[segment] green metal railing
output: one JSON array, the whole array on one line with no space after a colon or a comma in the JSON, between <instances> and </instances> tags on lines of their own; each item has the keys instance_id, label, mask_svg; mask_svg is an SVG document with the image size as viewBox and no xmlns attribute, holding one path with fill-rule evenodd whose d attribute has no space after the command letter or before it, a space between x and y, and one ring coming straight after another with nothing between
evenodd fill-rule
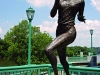
<instances>
[{"instance_id":1,"label":"green metal railing","mask_svg":"<svg viewBox=\"0 0 100 75\"><path fill-rule=\"evenodd\" d=\"M4 67L0 67L0 75L28 75L30 73L32 75L54 75L52 68L50 64L44 64L40 65L28 65L18 66ZM87 67L83 66L74 66L70 65L69 68L70 74L73 75L100 75L100 68ZM62 66L59 64L58 65L58 71L59 75L66 75L64 71Z\"/></svg>"},{"instance_id":2,"label":"green metal railing","mask_svg":"<svg viewBox=\"0 0 100 75\"><path fill-rule=\"evenodd\" d=\"M81 66L70 66L69 70L71 75L100 75L100 68L89 67ZM62 67L58 67L58 70L59 68L61 72L61 68L63 72L63 68ZM67 75L65 73L61 73L60 75Z\"/></svg>"}]
</instances>

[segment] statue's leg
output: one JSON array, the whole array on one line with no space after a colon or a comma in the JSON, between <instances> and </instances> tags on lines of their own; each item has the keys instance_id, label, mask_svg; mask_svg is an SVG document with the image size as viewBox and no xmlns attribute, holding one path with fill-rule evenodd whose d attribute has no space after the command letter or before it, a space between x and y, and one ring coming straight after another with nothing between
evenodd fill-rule
<instances>
[{"instance_id":1,"label":"statue's leg","mask_svg":"<svg viewBox=\"0 0 100 75\"><path fill-rule=\"evenodd\" d=\"M54 71L55 75L58 75L57 66L57 60L55 55L54 52L56 49L61 49L63 47L67 47L65 46L69 43L65 41L67 37L66 34L68 33L64 33L62 34L57 37L46 47L45 52L45 53L51 64ZM63 49L62 52L63 54ZM64 53L65 53L65 52L64 51Z\"/></svg>"},{"instance_id":2,"label":"statue's leg","mask_svg":"<svg viewBox=\"0 0 100 75\"><path fill-rule=\"evenodd\" d=\"M57 50L59 56L60 62L62 65L65 71L66 75L69 75L69 65L67 61L66 60L66 47L62 47L64 48L58 49Z\"/></svg>"},{"instance_id":3,"label":"statue's leg","mask_svg":"<svg viewBox=\"0 0 100 75\"><path fill-rule=\"evenodd\" d=\"M56 56L55 56L53 51L52 50L48 50L48 53L47 50L45 50L45 53L51 64L54 71L54 74L57 75L58 75L57 66L57 60Z\"/></svg>"},{"instance_id":4,"label":"statue's leg","mask_svg":"<svg viewBox=\"0 0 100 75\"><path fill-rule=\"evenodd\" d=\"M75 37L76 37L76 31L75 31L75 28L73 27L69 29L69 31L67 31L67 32L63 33L55 38L53 41L47 46L45 50L45 53L49 60L53 68L55 75L58 75L58 72L57 72L57 59L56 59L56 56L54 55L54 52L57 48L58 50L62 51L63 54L63 49L62 48L66 47L68 44L72 43L75 40ZM67 66L68 64L63 64ZM66 73L68 72L68 70L64 70L67 71ZM64 59L65 59L65 56L64 56ZM62 55L62 54L59 54ZM67 63L67 62L64 62ZM65 51L65 50L64 50ZM64 52L65 53L65 52ZM62 58L63 59L63 58ZM64 67L65 68L65 67Z\"/></svg>"},{"instance_id":5,"label":"statue's leg","mask_svg":"<svg viewBox=\"0 0 100 75\"><path fill-rule=\"evenodd\" d=\"M57 66L57 59L54 53L55 50L59 47L61 47L57 45L60 44L60 40L59 42L58 39L60 37L58 37L56 38L46 47L45 52L45 53L51 64L54 71L54 74L57 75L58 75Z\"/></svg>"}]
</instances>

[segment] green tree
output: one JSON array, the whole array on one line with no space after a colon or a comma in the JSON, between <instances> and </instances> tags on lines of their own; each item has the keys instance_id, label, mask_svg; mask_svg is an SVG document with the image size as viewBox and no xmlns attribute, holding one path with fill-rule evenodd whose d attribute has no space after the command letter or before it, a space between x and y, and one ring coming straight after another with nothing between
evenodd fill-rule
<instances>
[{"instance_id":1,"label":"green tree","mask_svg":"<svg viewBox=\"0 0 100 75\"><path fill-rule=\"evenodd\" d=\"M80 52L83 52L84 56L87 56L88 54L89 51L90 53L90 49L88 47L84 46L85 47L77 46L71 46L73 47L68 47L67 50L67 55L72 57L73 56L80 56ZM96 54L95 50L94 53L95 54Z\"/></svg>"},{"instance_id":2,"label":"green tree","mask_svg":"<svg viewBox=\"0 0 100 75\"><path fill-rule=\"evenodd\" d=\"M4 54L3 56L3 43L4 45L3 39L0 38L0 58L3 58Z\"/></svg>"},{"instance_id":3,"label":"green tree","mask_svg":"<svg viewBox=\"0 0 100 75\"><path fill-rule=\"evenodd\" d=\"M87 56L90 49L88 47L84 46L84 48L83 46L81 50L85 56Z\"/></svg>"},{"instance_id":4,"label":"green tree","mask_svg":"<svg viewBox=\"0 0 100 75\"><path fill-rule=\"evenodd\" d=\"M26 62L27 58L27 44L28 40L27 42L28 34L27 36L28 32L28 22L25 20L21 21L18 25L15 25L12 29L11 27L10 31L8 31L4 37L4 39L9 45L7 54L8 58L8 59L13 61L19 65L21 64L25 64L27 61Z\"/></svg>"},{"instance_id":5,"label":"green tree","mask_svg":"<svg viewBox=\"0 0 100 75\"><path fill-rule=\"evenodd\" d=\"M74 54L73 50L74 52L73 47L67 47L67 51L66 52L68 53L66 53L68 57L70 57L74 56Z\"/></svg>"},{"instance_id":6,"label":"green tree","mask_svg":"<svg viewBox=\"0 0 100 75\"><path fill-rule=\"evenodd\" d=\"M27 64L27 60L28 60L27 58L28 54L28 33L29 29L28 29L29 27L28 22L27 20L23 20L17 25L16 25L8 31L4 37L5 42L9 44L8 50L7 52L8 60L11 60L15 62L16 64L21 65ZM39 61L43 62L44 60L45 62L44 61L44 64L47 60L45 61L45 58L46 58L43 52L45 51L43 51L45 47L52 39L52 38L48 33L44 32L42 32L44 33L40 32L40 28L38 27L34 27L36 26L32 27L32 50L31 48L32 52L31 50L32 54L31 53L32 57L32 63L40 63ZM41 56L41 60L40 58Z\"/></svg>"},{"instance_id":7,"label":"green tree","mask_svg":"<svg viewBox=\"0 0 100 75\"><path fill-rule=\"evenodd\" d=\"M32 63L38 64L47 63L48 63L48 60L44 53L44 50L47 45L48 44L52 41L52 37L47 33L45 32L43 33L39 32L39 34L34 35L32 38L33 43L32 44L32 50L33 48L32 52L32 56L33 60L32 58ZM34 60L34 58L35 58L35 59Z\"/></svg>"},{"instance_id":8,"label":"green tree","mask_svg":"<svg viewBox=\"0 0 100 75\"><path fill-rule=\"evenodd\" d=\"M7 50L9 46L4 40L0 38L0 57L1 59L6 57L7 51Z\"/></svg>"}]
</instances>

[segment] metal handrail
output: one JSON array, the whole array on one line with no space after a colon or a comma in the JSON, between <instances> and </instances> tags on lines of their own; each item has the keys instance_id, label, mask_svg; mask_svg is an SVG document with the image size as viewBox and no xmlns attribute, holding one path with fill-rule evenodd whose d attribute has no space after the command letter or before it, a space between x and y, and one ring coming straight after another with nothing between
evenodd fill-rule
<instances>
[{"instance_id":1,"label":"metal handrail","mask_svg":"<svg viewBox=\"0 0 100 75\"><path fill-rule=\"evenodd\" d=\"M30 73L33 75L53 75L53 73L52 66L49 64L43 64L39 65L33 64L32 65L28 65L16 66L4 67L0 67L0 75L26 75ZM73 74L81 75L85 75L88 74L86 75L90 74L88 75L93 74L100 75L100 68L92 67L78 66L74 66L70 65L69 68L70 73ZM65 73L61 64L58 64L57 67L58 67L58 71L59 75L65 75Z\"/></svg>"}]
</instances>

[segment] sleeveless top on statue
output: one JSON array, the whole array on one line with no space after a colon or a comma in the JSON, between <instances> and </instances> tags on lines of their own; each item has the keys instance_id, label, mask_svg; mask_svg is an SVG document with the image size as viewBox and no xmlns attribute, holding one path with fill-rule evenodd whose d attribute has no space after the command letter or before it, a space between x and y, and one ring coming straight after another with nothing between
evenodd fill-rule
<instances>
[{"instance_id":1,"label":"sleeveless top on statue","mask_svg":"<svg viewBox=\"0 0 100 75\"><path fill-rule=\"evenodd\" d=\"M77 13L79 9L80 3L84 1L82 0L59 0L59 4L58 13L59 17L58 15L58 24L62 24L75 25L74 19L75 21L75 16Z\"/></svg>"}]
</instances>

